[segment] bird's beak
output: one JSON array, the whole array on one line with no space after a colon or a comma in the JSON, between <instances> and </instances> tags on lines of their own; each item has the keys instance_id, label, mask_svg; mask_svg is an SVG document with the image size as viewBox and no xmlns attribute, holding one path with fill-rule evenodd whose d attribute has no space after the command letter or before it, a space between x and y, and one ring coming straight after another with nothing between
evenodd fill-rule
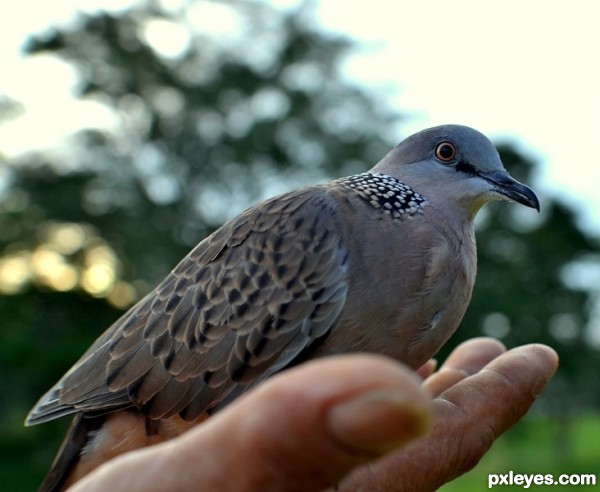
<instances>
[{"instance_id":1,"label":"bird's beak","mask_svg":"<svg viewBox=\"0 0 600 492\"><path fill-rule=\"evenodd\" d=\"M540 210L540 205L538 197L532 189L516 180L506 173L504 172L494 172L492 173L482 173L481 176L494 186L494 190L498 193L506 197L510 200L535 209L539 212Z\"/></svg>"}]
</instances>

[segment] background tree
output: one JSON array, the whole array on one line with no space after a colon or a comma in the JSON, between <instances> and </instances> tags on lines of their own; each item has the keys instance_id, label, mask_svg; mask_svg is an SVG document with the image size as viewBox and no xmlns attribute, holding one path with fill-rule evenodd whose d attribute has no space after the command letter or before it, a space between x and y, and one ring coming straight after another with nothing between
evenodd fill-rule
<instances>
[{"instance_id":1,"label":"background tree","mask_svg":"<svg viewBox=\"0 0 600 492\"><path fill-rule=\"evenodd\" d=\"M0 480L8 490L32 490L48 468L67 420L24 430L22 420L35 401L123 311L157 283L191 247L230 216L258 200L292 187L366 170L396 143L399 119L380 98L344 79L339 65L353 46L349 40L314 30L309 6L292 12L279 11L261 2L233 1L192 3L172 11L155 2L142 3L118 14L81 15L72 26L52 29L27 41L28 53L52 53L76 66L79 76L78 97L95 99L113 110L119 124L111 130L84 129L72 137L70 149L61 155L33 153L0 164L6 172L5 190L0 197L0 360L4 375L0 382L0 403L3 409ZM583 256L596 252L596 244L576 227L572 211L547 197L543 201L544 215L534 219L509 206L490 209L481 220L479 230L480 272L472 306L452 344L484 331L512 345L539 340L558 348L564 362L561 376L582 403L596 403L583 377L599 356L584 340L591 298L587 291L566 288L564 269ZM530 183L532 165L510 147L502 147L502 158L515 177ZM1 103L0 110L5 116L17 106Z\"/></svg>"}]
</instances>

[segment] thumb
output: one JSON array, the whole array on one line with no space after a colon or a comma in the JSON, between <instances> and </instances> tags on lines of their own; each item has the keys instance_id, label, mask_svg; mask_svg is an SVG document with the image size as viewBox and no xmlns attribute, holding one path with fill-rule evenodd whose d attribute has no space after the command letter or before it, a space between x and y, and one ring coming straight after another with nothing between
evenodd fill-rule
<instances>
[{"instance_id":1,"label":"thumb","mask_svg":"<svg viewBox=\"0 0 600 492\"><path fill-rule=\"evenodd\" d=\"M409 369L387 358L371 355L350 355L320 359L283 372L237 400L222 411L183 435L165 443L128 454L109 463L74 486L70 492L102 490L121 491L208 490L231 491L302 491L321 490L336 483L356 466L377 458L423 434L430 424L429 398L419 389L419 381Z\"/></svg>"}]
</instances>

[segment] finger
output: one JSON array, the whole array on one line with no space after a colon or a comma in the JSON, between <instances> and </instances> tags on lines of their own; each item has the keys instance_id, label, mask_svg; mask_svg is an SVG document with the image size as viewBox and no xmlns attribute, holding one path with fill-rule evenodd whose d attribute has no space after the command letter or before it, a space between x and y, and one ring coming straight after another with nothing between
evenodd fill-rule
<instances>
[{"instance_id":1,"label":"finger","mask_svg":"<svg viewBox=\"0 0 600 492\"><path fill-rule=\"evenodd\" d=\"M364 490L409 491L423 491L436 490L443 484L466 472L474 466L497 438L524 415L556 370L559 358L551 348L541 345L530 345L511 350L497 357L480 372L461 381L434 400L434 425L432 431L424 438L381 459L368 467L360 467L343 482L340 491Z\"/></svg>"},{"instance_id":2,"label":"finger","mask_svg":"<svg viewBox=\"0 0 600 492\"><path fill-rule=\"evenodd\" d=\"M471 375L476 373L488 363L506 351L505 347L502 343L495 339L486 337L481 337L468 340L459 345L450 355L437 372L433 374L424 381L423 386L426 391L433 396L437 396L449 388Z\"/></svg>"},{"instance_id":3,"label":"finger","mask_svg":"<svg viewBox=\"0 0 600 492\"><path fill-rule=\"evenodd\" d=\"M558 356L554 350L544 345L534 344L514 349L494 359L478 373L468 378L441 394L434 404L434 413L439 433L443 433L444 422L448 423L448 417L452 420L451 424L462 430L462 438L456 447L456 443L447 451L455 463L454 476L458 476L474 467L497 438L523 417L537 398L558 367Z\"/></svg>"},{"instance_id":4,"label":"finger","mask_svg":"<svg viewBox=\"0 0 600 492\"><path fill-rule=\"evenodd\" d=\"M417 375L424 380L434 374L437 368L438 363L436 359L430 359L424 364L416 371Z\"/></svg>"},{"instance_id":5,"label":"finger","mask_svg":"<svg viewBox=\"0 0 600 492\"><path fill-rule=\"evenodd\" d=\"M320 490L337 482L353 468L377 457L422 434L428 428L430 400L420 388L420 382L408 368L380 356L355 355L328 358L308 363L276 376L194 429L174 440L127 455L108 464L79 482L71 491L159 491L169 490L188 491L205 490L234 491L301 491Z\"/></svg>"}]
</instances>

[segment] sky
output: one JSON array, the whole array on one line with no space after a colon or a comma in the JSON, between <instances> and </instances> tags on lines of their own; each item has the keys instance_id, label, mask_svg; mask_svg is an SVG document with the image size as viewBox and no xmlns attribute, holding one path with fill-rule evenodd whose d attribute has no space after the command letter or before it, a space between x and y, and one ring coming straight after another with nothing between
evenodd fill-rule
<instances>
[{"instance_id":1,"label":"sky","mask_svg":"<svg viewBox=\"0 0 600 492\"><path fill-rule=\"evenodd\" d=\"M582 226L600 235L600 173L595 152L600 146L600 4L597 0L502 0L423 0L410 2L382 0L363 2L343 0L320 0L315 7L319 24L324 29L349 36L360 42L358 51L347 60L344 69L347 77L381 92L391 106L405 114L399 138L424 128L443 123L465 124L478 129L495 140L514 143L522 152L541 163L535 187L575 206L581 212ZM129 4L128 0L63 0L56 2L41 0L22 0L4 8L0 28L0 92L24 103L25 112L0 126L0 151L9 157L34 148L52 148L60 145L65 135L80 126L109 127L115 123L113 115L99 103L76 101L70 96L76 74L71 67L44 56L29 59L21 57L20 46L28 34L39 32L56 22L65 22L73 16L76 9L93 10L98 8L117 10ZM279 6L288 7L298 4L297 0L272 0ZM49 115L62 114L61 121L48 122ZM44 92L39 91L36 82L42 78L45 82ZM179 0L161 0L166 3Z\"/></svg>"}]
</instances>

